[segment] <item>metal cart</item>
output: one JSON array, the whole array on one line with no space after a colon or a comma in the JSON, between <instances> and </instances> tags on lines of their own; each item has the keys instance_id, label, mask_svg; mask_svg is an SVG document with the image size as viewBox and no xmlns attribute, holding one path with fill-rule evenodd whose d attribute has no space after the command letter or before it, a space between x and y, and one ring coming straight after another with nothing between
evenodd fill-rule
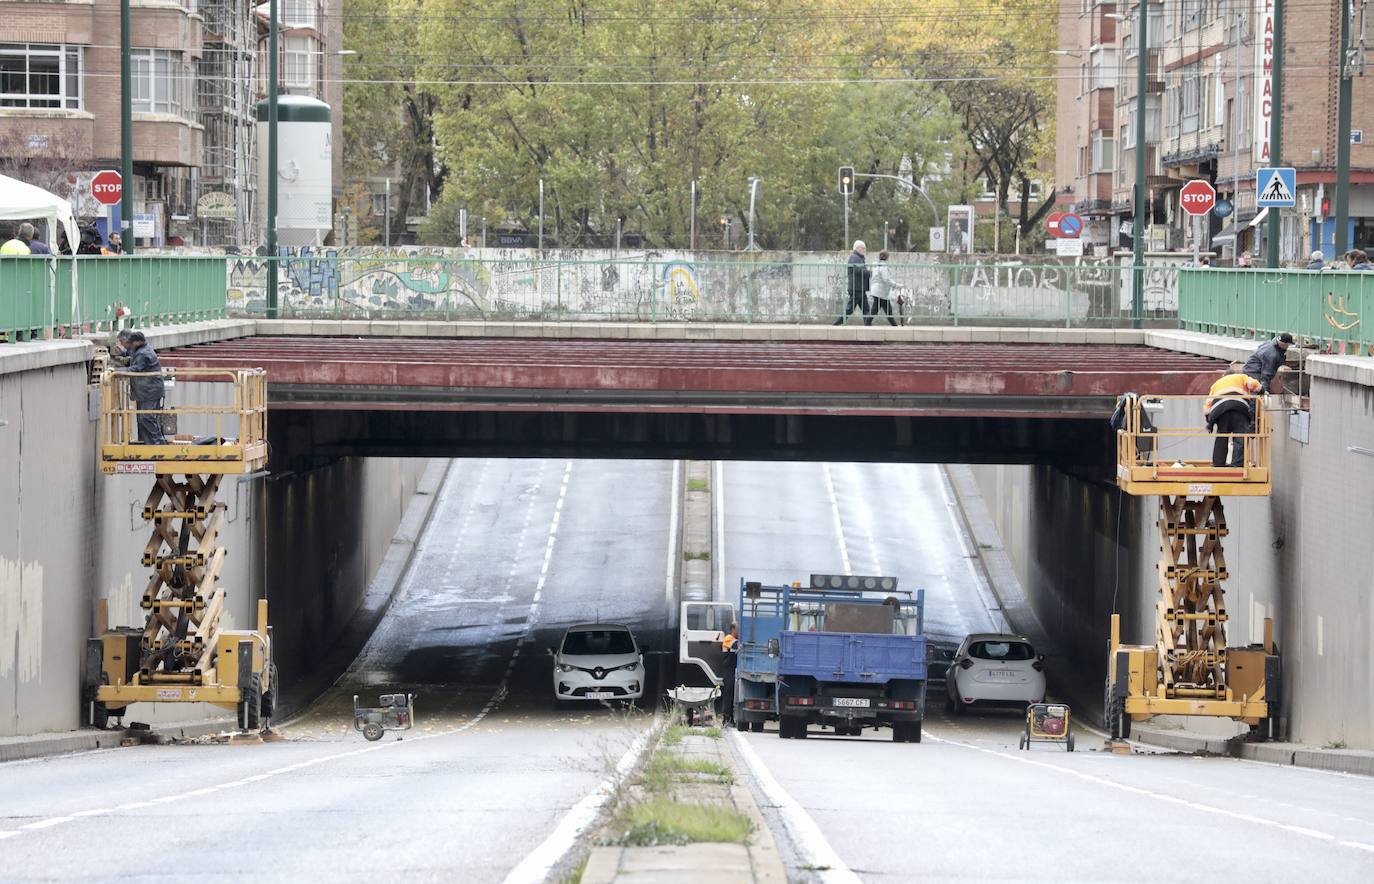
<instances>
[{"instance_id":1,"label":"metal cart","mask_svg":"<svg viewBox=\"0 0 1374 884\"><path fill-rule=\"evenodd\" d=\"M680 686L667 692L678 712L688 726L701 726L714 719L714 704L721 692L720 686L702 687Z\"/></svg>"},{"instance_id":2,"label":"metal cart","mask_svg":"<svg viewBox=\"0 0 1374 884\"><path fill-rule=\"evenodd\" d=\"M360 731L368 741L379 741L387 730L408 730L413 726L414 716L414 694L382 694L379 699L380 707L359 707L358 695L354 695L353 700L354 707L353 724L355 730Z\"/></svg>"},{"instance_id":3,"label":"metal cart","mask_svg":"<svg viewBox=\"0 0 1374 884\"><path fill-rule=\"evenodd\" d=\"M1026 751L1032 742L1046 742L1063 744L1068 752L1074 751L1074 739L1072 731L1070 706L1063 704L1040 703L1029 705L1027 709L1025 733L1020 737L1019 748Z\"/></svg>"}]
</instances>

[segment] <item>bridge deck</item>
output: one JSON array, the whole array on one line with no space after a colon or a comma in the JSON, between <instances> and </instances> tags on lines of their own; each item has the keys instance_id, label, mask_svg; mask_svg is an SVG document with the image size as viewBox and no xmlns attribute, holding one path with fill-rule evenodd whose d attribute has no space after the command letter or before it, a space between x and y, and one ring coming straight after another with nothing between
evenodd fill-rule
<instances>
[{"instance_id":1,"label":"bridge deck","mask_svg":"<svg viewBox=\"0 0 1374 884\"><path fill-rule=\"evenodd\" d=\"M771 409L784 412L999 413L1037 414L1100 413L1124 390L1157 394L1202 393L1227 365L1219 360L1141 346L1042 344L658 341L550 339L380 339L297 337L252 337L170 350L161 357L167 366L265 367L274 408L427 408L449 410L489 408L621 410L648 406L714 410Z\"/></svg>"}]
</instances>

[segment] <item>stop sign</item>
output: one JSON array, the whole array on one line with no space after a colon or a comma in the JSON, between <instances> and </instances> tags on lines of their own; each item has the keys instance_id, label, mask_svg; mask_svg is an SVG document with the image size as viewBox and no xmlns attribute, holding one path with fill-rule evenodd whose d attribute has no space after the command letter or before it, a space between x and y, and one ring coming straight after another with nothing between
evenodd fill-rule
<instances>
[{"instance_id":1,"label":"stop sign","mask_svg":"<svg viewBox=\"0 0 1374 884\"><path fill-rule=\"evenodd\" d=\"M1194 216L1200 216L1205 215L1212 210L1216 201L1216 193L1214 188L1208 181L1198 179L1188 181L1183 187L1180 194L1180 204L1185 212Z\"/></svg>"},{"instance_id":2,"label":"stop sign","mask_svg":"<svg viewBox=\"0 0 1374 884\"><path fill-rule=\"evenodd\" d=\"M92 178L91 187L93 197L99 202L105 205L114 205L120 202L122 195L122 178L120 172L113 170L104 170L99 172Z\"/></svg>"}]
</instances>

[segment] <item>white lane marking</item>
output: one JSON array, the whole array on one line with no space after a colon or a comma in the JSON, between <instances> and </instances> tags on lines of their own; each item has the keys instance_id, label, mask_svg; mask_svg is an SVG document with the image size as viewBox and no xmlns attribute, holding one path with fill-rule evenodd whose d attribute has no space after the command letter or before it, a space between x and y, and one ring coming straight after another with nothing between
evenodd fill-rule
<instances>
[{"instance_id":1,"label":"white lane marking","mask_svg":"<svg viewBox=\"0 0 1374 884\"><path fill-rule=\"evenodd\" d=\"M21 834L18 830L8 830L6 831L0 831L0 841Z\"/></svg>"},{"instance_id":2,"label":"white lane marking","mask_svg":"<svg viewBox=\"0 0 1374 884\"><path fill-rule=\"evenodd\" d=\"M765 797L779 812L792 842L804 864L815 870L817 878L827 884L858 884L862 880L849 869L831 846L812 817L776 780L744 736L734 729L729 729L729 734L741 757L745 760Z\"/></svg>"},{"instance_id":3,"label":"white lane marking","mask_svg":"<svg viewBox=\"0 0 1374 884\"><path fill-rule=\"evenodd\" d=\"M711 596L712 601L720 600L724 593L726 584L725 555L725 501L724 462L717 460L714 464L715 481L711 485L711 492L716 510L716 544L712 552L717 561L717 580Z\"/></svg>"},{"instance_id":4,"label":"white lane marking","mask_svg":"<svg viewBox=\"0 0 1374 884\"><path fill-rule=\"evenodd\" d=\"M1374 844L1352 841L1340 841L1340 845L1370 852L1374 852Z\"/></svg>"},{"instance_id":5,"label":"white lane marking","mask_svg":"<svg viewBox=\"0 0 1374 884\"><path fill-rule=\"evenodd\" d=\"M837 537L843 565L845 575L852 575L852 569L834 486L831 467L829 463L824 463L823 471L828 499L832 513L835 531Z\"/></svg>"},{"instance_id":6,"label":"white lane marking","mask_svg":"<svg viewBox=\"0 0 1374 884\"><path fill-rule=\"evenodd\" d=\"M31 831L43 829L58 825L72 820L73 816L58 816L37 821L21 826L20 829L26 831Z\"/></svg>"},{"instance_id":7,"label":"white lane marking","mask_svg":"<svg viewBox=\"0 0 1374 884\"><path fill-rule=\"evenodd\" d=\"M1357 846L1360 842L1340 842L1331 834L1310 828L1284 823L1263 817L1229 810L1130 785L1057 765L974 745L966 742L938 737L927 731L926 736L935 742L968 749L1018 763L1041 768L1098 785L1198 811L1239 821L1270 827L1322 841L1329 841L1349 846Z\"/></svg>"},{"instance_id":8,"label":"white lane marking","mask_svg":"<svg viewBox=\"0 0 1374 884\"><path fill-rule=\"evenodd\" d=\"M1008 633L1013 632L1000 603L1000 601L985 580L983 575L974 564L976 554L970 543L972 538L966 538L963 523L957 512L952 483L945 468L941 466L937 468L940 479L939 484L954 534L973 585L979 596L993 631Z\"/></svg>"},{"instance_id":9,"label":"white lane marking","mask_svg":"<svg viewBox=\"0 0 1374 884\"><path fill-rule=\"evenodd\" d=\"M540 884L581 835L595 820L599 811L614 794L646 748L650 737L659 727L662 717L662 712L656 714L649 728L637 735L617 762L613 773L602 781L567 812L552 833L530 853L505 878L503 884Z\"/></svg>"},{"instance_id":10,"label":"white lane marking","mask_svg":"<svg viewBox=\"0 0 1374 884\"><path fill-rule=\"evenodd\" d=\"M681 461L673 461L671 467L672 473L666 566L665 583L665 609L670 619L675 606L675 583L676 565L679 557L677 553L677 542L679 518L679 509L681 502L679 473L686 468Z\"/></svg>"}]
</instances>

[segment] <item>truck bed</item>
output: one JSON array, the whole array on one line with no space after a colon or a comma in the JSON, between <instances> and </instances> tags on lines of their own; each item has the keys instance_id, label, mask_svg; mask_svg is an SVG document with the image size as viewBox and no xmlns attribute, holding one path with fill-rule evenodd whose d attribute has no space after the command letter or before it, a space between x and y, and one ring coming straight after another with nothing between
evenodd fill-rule
<instances>
[{"instance_id":1,"label":"truck bed","mask_svg":"<svg viewBox=\"0 0 1374 884\"><path fill-rule=\"evenodd\" d=\"M801 676L813 678L818 682L880 685L892 680L923 680L927 678L926 637L918 635L811 632L783 631L780 636L780 652L777 662L778 677Z\"/></svg>"}]
</instances>

